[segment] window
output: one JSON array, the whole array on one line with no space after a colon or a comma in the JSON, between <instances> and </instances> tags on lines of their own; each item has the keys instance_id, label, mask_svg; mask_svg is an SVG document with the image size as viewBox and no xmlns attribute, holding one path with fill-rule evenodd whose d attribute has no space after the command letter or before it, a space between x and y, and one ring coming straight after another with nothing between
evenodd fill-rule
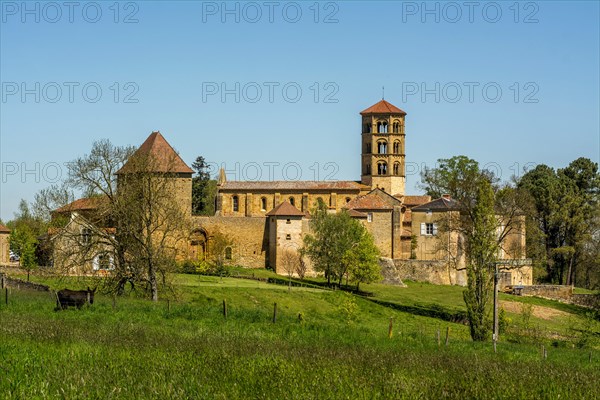
<instances>
[{"instance_id":1,"label":"window","mask_svg":"<svg viewBox=\"0 0 600 400\"><path fill-rule=\"evenodd\" d=\"M372 222L373 218L373 213L367 213L367 222Z\"/></svg>"},{"instance_id":2,"label":"window","mask_svg":"<svg viewBox=\"0 0 600 400\"><path fill-rule=\"evenodd\" d=\"M396 120L393 124L393 132L396 133L400 133L400 123L397 121Z\"/></svg>"},{"instance_id":3,"label":"window","mask_svg":"<svg viewBox=\"0 0 600 400\"><path fill-rule=\"evenodd\" d=\"M378 175L386 175L387 173L387 164L383 162L379 163L378 164Z\"/></svg>"},{"instance_id":4,"label":"window","mask_svg":"<svg viewBox=\"0 0 600 400\"><path fill-rule=\"evenodd\" d=\"M365 153L370 154L371 152L371 143L367 143L366 145L366 149Z\"/></svg>"},{"instance_id":5,"label":"window","mask_svg":"<svg viewBox=\"0 0 600 400\"><path fill-rule=\"evenodd\" d=\"M287 219L286 222L286 224L291 224L291 219Z\"/></svg>"},{"instance_id":6,"label":"window","mask_svg":"<svg viewBox=\"0 0 600 400\"><path fill-rule=\"evenodd\" d=\"M399 143L397 140L395 143L394 141L393 148L393 153L395 154L399 154Z\"/></svg>"},{"instance_id":7,"label":"window","mask_svg":"<svg viewBox=\"0 0 600 400\"><path fill-rule=\"evenodd\" d=\"M81 233L81 241L83 245L89 245L91 242L91 238L92 232L90 228L82 228Z\"/></svg>"},{"instance_id":8,"label":"window","mask_svg":"<svg viewBox=\"0 0 600 400\"><path fill-rule=\"evenodd\" d=\"M365 173L366 175L370 175L371 173L371 165L369 164L368 163L365 167Z\"/></svg>"},{"instance_id":9,"label":"window","mask_svg":"<svg viewBox=\"0 0 600 400\"><path fill-rule=\"evenodd\" d=\"M394 176L395 175L399 175L399 169L400 165L399 163L395 163L393 169Z\"/></svg>"},{"instance_id":10,"label":"window","mask_svg":"<svg viewBox=\"0 0 600 400\"><path fill-rule=\"evenodd\" d=\"M230 260L232 259L232 248L230 247L226 247L225 250L225 259Z\"/></svg>"},{"instance_id":11,"label":"window","mask_svg":"<svg viewBox=\"0 0 600 400\"><path fill-rule=\"evenodd\" d=\"M387 142L383 141L379 141L381 142L378 142L378 154L387 154Z\"/></svg>"},{"instance_id":12,"label":"window","mask_svg":"<svg viewBox=\"0 0 600 400\"><path fill-rule=\"evenodd\" d=\"M368 124L368 123L364 125L363 132L366 133L371 133L371 124Z\"/></svg>"},{"instance_id":13,"label":"window","mask_svg":"<svg viewBox=\"0 0 600 400\"><path fill-rule=\"evenodd\" d=\"M233 196L232 201L232 211L234 212L238 212L239 210L239 200L238 196Z\"/></svg>"},{"instance_id":14,"label":"window","mask_svg":"<svg viewBox=\"0 0 600 400\"><path fill-rule=\"evenodd\" d=\"M383 121L381 121L377 123L377 133L386 133L388 132L387 127L388 129L388 125L387 122Z\"/></svg>"},{"instance_id":15,"label":"window","mask_svg":"<svg viewBox=\"0 0 600 400\"><path fill-rule=\"evenodd\" d=\"M351 199L350 197L346 197L345 200L346 203L348 203L352 200Z\"/></svg>"},{"instance_id":16,"label":"window","mask_svg":"<svg viewBox=\"0 0 600 400\"><path fill-rule=\"evenodd\" d=\"M286 234L286 240L291 240L291 234Z\"/></svg>"},{"instance_id":17,"label":"window","mask_svg":"<svg viewBox=\"0 0 600 400\"><path fill-rule=\"evenodd\" d=\"M432 236L437 235L437 224L433 223L421 223L421 235L426 236Z\"/></svg>"},{"instance_id":18,"label":"window","mask_svg":"<svg viewBox=\"0 0 600 400\"><path fill-rule=\"evenodd\" d=\"M98 254L94 259L92 265L93 263L93 269L96 270L111 270L114 268L112 260L112 258L109 253L104 253Z\"/></svg>"},{"instance_id":19,"label":"window","mask_svg":"<svg viewBox=\"0 0 600 400\"><path fill-rule=\"evenodd\" d=\"M289 200L290 204L294 206L295 206L295 199L294 197L290 197Z\"/></svg>"},{"instance_id":20,"label":"window","mask_svg":"<svg viewBox=\"0 0 600 400\"><path fill-rule=\"evenodd\" d=\"M261 211L266 211L267 205L267 199L264 197L262 197L261 200Z\"/></svg>"}]
</instances>

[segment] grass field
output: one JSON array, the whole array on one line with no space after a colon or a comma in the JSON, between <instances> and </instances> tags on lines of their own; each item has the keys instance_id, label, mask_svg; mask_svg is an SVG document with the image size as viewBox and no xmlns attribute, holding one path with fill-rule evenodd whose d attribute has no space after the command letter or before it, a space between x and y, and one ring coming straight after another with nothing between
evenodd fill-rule
<instances>
[{"instance_id":1,"label":"grass field","mask_svg":"<svg viewBox=\"0 0 600 400\"><path fill-rule=\"evenodd\" d=\"M508 312L509 326L494 354L490 343L471 343L466 325L397 310L372 301L451 312L463 311L461 288L409 283L407 288L367 284L364 289L374 293L372 300L337 291L275 285L251 280L178 274L174 279L176 290L169 300L156 303L134 298L118 298L115 305L111 297L97 296L94 305L81 310L53 311L54 301L50 293L10 290L8 305L0 304L0 398L11 399L57 398L137 398L141 399L200 398L295 398L411 398L597 398L600 369L599 325L585 316L581 309L546 300L503 296L502 300L558 311L551 319ZM52 278L32 277L36 281L43 281L55 288L85 286L86 282L66 282ZM450 330L449 346L443 344L448 326ZM390 317L393 321L393 336L388 338ZM223 299L228 305L227 320L223 315ZM275 301L278 310L276 323L272 321ZM541 345L547 349L547 359L541 357ZM271 272L257 271L263 277L269 277ZM438 330L442 341L438 347Z\"/></svg>"}]
</instances>

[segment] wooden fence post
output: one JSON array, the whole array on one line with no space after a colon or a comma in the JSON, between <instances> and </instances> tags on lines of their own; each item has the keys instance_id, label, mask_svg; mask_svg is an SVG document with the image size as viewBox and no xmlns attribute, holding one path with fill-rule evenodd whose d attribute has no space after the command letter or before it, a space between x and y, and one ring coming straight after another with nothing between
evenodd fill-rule
<instances>
[{"instance_id":1,"label":"wooden fence post","mask_svg":"<svg viewBox=\"0 0 600 400\"><path fill-rule=\"evenodd\" d=\"M388 338L391 339L393 334L393 319L394 318L390 317L389 324L388 334Z\"/></svg>"},{"instance_id":2,"label":"wooden fence post","mask_svg":"<svg viewBox=\"0 0 600 400\"><path fill-rule=\"evenodd\" d=\"M223 315L226 320L227 318L227 304L225 298L223 301Z\"/></svg>"},{"instance_id":3,"label":"wooden fence post","mask_svg":"<svg viewBox=\"0 0 600 400\"><path fill-rule=\"evenodd\" d=\"M448 326L446 331L445 346L448 346L449 342L449 337L450 327Z\"/></svg>"},{"instance_id":4,"label":"wooden fence post","mask_svg":"<svg viewBox=\"0 0 600 400\"><path fill-rule=\"evenodd\" d=\"M441 339L440 330L438 327L436 335L437 340L437 344L439 348L441 344Z\"/></svg>"},{"instance_id":5,"label":"wooden fence post","mask_svg":"<svg viewBox=\"0 0 600 400\"><path fill-rule=\"evenodd\" d=\"M273 319L272 320L273 323L276 323L277 313L277 303L274 303Z\"/></svg>"}]
</instances>

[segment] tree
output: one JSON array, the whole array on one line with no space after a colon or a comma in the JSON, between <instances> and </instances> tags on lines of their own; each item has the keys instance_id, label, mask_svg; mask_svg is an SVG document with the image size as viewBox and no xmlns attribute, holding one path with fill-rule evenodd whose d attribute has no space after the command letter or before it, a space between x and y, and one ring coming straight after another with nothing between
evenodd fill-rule
<instances>
[{"instance_id":1,"label":"tree","mask_svg":"<svg viewBox=\"0 0 600 400\"><path fill-rule=\"evenodd\" d=\"M347 264L348 273L352 282L356 283L356 289L358 292L360 283L371 283L381 280L381 269L379 265L379 250L374 243L373 238L365 229L359 240L343 257L343 263Z\"/></svg>"},{"instance_id":2,"label":"tree","mask_svg":"<svg viewBox=\"0 0 600 400\"><path fill-rule=\"evenodd\" d=\"M291 288L291 280L294 274L298 273L301 267L301 263L302 263L300 254L293 248L287 248L282 251L280 260L282 266L288 277L289 284L289 288Z\"/></svg>"},{"instance_id":3,"label":"tree","mask_svg":"<svg viewBox=\"0 0 600 400\"><path fill-rule=\"evenodd\" d=\"M210 179L210 175L209 168L205 161L204 157L198 156L192 166L192 167L196 172L196 176L192 178L192 213L195 215L214 215L215 211L216 185L216 181Z\"/></svg>"},{"instance_id":4,"label":"tree","mask_svg":"<svg viewBox=\"0 0 600 400\"><path fill-rule=\"evenodd\" d=\"M215 231L211 238L209 248L209 261L215 272L220 274L225 272L227 263L233 263L233 241L220 231Z\"/></svg>"},{"instance_id":5,"label":"tree","mask_svg":"<svg viewBox=\"0 0 600 400\"><path fill-rule=\"evenodd\" d=\"M465 233L465 252L467 259L466 267L467 277L467 288L463 294L470 326L470 333L473 340L482 341L486 339L490 330L488 303L490 299L493 287L493 276L498 248L496 229L498 224L496 220L494 206L494 194L490 183L483 178L478 184L475 200L471 215L470 232Z\"/></svg>"},{"instance_id":6,"label":"tree","mask_svg":"<svg viewBox=\"0 0 600 400\"><path fill-rule=\"evenodd\" d=\"M580 275L585 286L592 287L592 282L600 273L594 260L593 249L598 247L600 239L598 233L600 224L599 217L600 175L598 171L598 165L585 158L579 158L571 163L566 168L555 170L542 164L524 174L517 184L518 188L528 196L531 206L528 213L528 221L527 242L530 253L545 270L547 281L562 284L575 284Z\"/></svg>"},{"instance_id":7,"label":"tree","mask_svg":"<svg viewBox=\"0 0 600 400\"><path fill-rule=\"evenodd\" d=\"M448 159L440 159L438 168L425 170L422 175L422 185L430 196L438 196L448 194L458 202L460 211L454 215L450 213L447 219L440 222L438 229L449 234L454 233L458 235L458 254L464 254L467 279L467 287L463 294L470 326L471 339L478 341L484 340L488 337L490 329L488 304L491 298L493 286L493 273L495 268L496 256L501 248L504 239L518 223L520 197L516 195L512 189L499 187L493 173L480 169L478 162L463 156L458 156Z\"/></svg>"},{"instance_id":8,"label":"tree","mask_svg":"<svg viewBox=\"0 0 600 400\"><path fill-rule=\"evenodd\" d=\"M101 196L93 225L105 228L93 232L93 246L76 246L77 257L64 257L75 262L90 261L97 257L99 249L110 249L115 267L104 282L106 291L121 294L129 282L134 290L142 288L154 301L158 301L159 277L162 277L162 287L166 289L168 285L166 281L167 274L175 268L175 260L189 229L185 207L174 201L172 193L176 192L176 175L172 170L175 160L156 160L152 154L136 151L131 147L118 147L105 140L94 143L90 153L68 164L69 172L67 183L73 188L81 190L89 196Z\"/></svg>"},{"instance_id":9,"label":"tree","mask_svg":"<svg viewBox=\"0 0 600 400\"><path fill-rule=\"evenodd\" d=\"M316 271L324 272L330 286L333 279L340 287L344 276L348 273L349 268L352 264L351 259L351 251L363 241L372 241L372 237L366 235L366 230L360 222L354 219L345 211L337 213L328 213L325 205L321 201L313 212L310 224L312 233L304 236L304 243L302 252L310 258ZM371 260L366 254L360 254L363 258ZM360 250L355 250L354 256L358 255ZM362 250L367 249L363 246Z\"/></svg>"}]
</instances>

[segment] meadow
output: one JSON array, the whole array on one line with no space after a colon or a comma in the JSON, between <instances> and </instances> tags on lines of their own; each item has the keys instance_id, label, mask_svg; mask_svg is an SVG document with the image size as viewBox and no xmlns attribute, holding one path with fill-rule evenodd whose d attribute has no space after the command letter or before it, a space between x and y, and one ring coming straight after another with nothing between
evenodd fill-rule
<instances>
[{"instance_id":1,"label":"meadow","mask_svg":"<svg viewBox=\"0 0 600 400\"><path fill-rule=\"evenodd\" d=\"M547 300L502 296L502 301L521 303L523 311L536 307L558 311L551 319L515 312L506 312L506 328L495 354L490 343L472 343L466 325L422 314L461 313L462 289L409 282L407 288L379 285L364 285L373 298L365 298L338 291L270 284L253 280L192 275L174 276L175 291L157 304L133 297L119 298L97 295L94 306L55 312L52 293L10 289L8 304L0 303L0 399L63 399L150 399L183 398L227 399L244 398L292 399L365 398L495 398L599 398L600 361L599 325L581 309ZM31 280L47 283L55 289L87 285L84 281L67 281L35 276ZM257 276L270 277L270 271L256 271ZM403 306L419 310L418 314L401 310ZM227 319L223 314L223 299L227 305ZM274 303L278 313L273 323ZM448 346L444 338L449 327ZM393 332L389 337L390 318Z\"/></svg>"}]
</instances>

